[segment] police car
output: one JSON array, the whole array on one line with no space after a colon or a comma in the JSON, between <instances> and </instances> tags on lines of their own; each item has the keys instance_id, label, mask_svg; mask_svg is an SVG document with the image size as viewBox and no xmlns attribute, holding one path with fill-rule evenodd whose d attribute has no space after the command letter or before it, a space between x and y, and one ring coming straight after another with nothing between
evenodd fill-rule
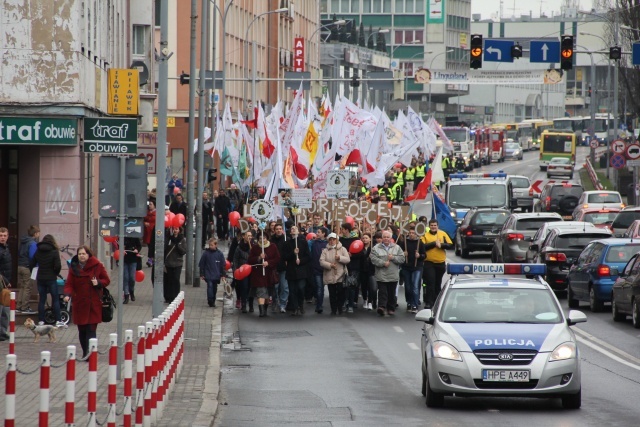
<instances>
[{"instance_id":1,"label":"police car","mask_svg":"<svg viewBox=\"0 0 640 427\"><path fill-rule=\"evenodd\" d=\"M464 217L469 210L474 207L479 208L496 208L509 209L509 193L506 173L501 171L497 173L482 173L478 174L456 173L449 176L450 180L445 184L445 200L450 209L451 214L457 225L460 225Z\"/></svg>"},{"instance_id":2,"label":"police car","mask_svg":"<svg viewBox=\"0 0 640 427\"><path fill-rule=\"evenodd\" d=\"M569 326L587 321L583 312L572 310L565 316L552 289L542 278L546 266L538 264L448 264L447 270L451 277L444 287L432 309L420 310L415 320L424 322L422 337L422 391L428 407L442 407L446 396L466 397L479 396L560 398L565 409L578 409L581 405L581 377L579 351L574 333ZM536 279L525 279L532 274Z\"/></svg>"}]
</instances>

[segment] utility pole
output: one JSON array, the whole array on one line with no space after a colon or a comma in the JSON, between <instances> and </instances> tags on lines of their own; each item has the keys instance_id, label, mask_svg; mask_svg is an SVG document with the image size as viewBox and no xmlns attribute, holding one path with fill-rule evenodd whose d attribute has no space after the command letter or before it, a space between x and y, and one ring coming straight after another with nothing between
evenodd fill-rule
<instances>
[{"instance_id":1,"label":"utility pole","mask_svg":"<svg viewBox=\"0 0 640 427\"><path fill-rule=\"evenodd\" d=\"M168 48L168 0L161 0L160 27L160 56L158 68L159 72L158 101L158 133L157 156L157 192L160 197L165 194L166 184L167 130L168 75L168 61L171 55ZM152 310L152 317L158 317L163 312L163 283L165 230L164 225L164 214L156 215L155 240L155 261L154 265L155 271Z\"/></svg>"},{"instance_id":2,"label":"utility pole","mask_svg":"<svg viewBox=\"0 0 640 427\"><path fill-rule=\"evenodd\" d=\"M613 138L616 139L618 138L618 132L619 124L618 120L619 112L619 102L618 93L619 89L618 85L619 65L620 60L614 60L614 79L613 83L614 87L614 109L613 107L614 115L614 131ZM618 17L619 9L616 1L616 8L614 14L614 45L619 47L619 19ZM609 155L611 144L609 141L607 152L607 167L609 164ZM617 185L614 181L613 185L616 190ZM608 128L608 122L607 124L607 130Z\"/></svg>"},{"instance_id":3,"label":"utility pole","mask_svg":"<svg viewBox=\"0 0 640 427\"><path fill-rule=\"evenodd\" d=\"M185 284L190 285L193 283L192 273L194 268L188 268L193 265L193 223L192 219L195 212L196 207L194 191L194 175L193 171L194 159L195 129L195 107L196 85L195 77L196 75L196 49L197 39L196 34L198 14L197 13L197 0L191 0L191 19L190 42L190 70L189 93L189 111L187 164L189 165L187 172L187 198L188 214L186 219L186 240L187 246L186 261Z\"/></svg>"}]
</instances>

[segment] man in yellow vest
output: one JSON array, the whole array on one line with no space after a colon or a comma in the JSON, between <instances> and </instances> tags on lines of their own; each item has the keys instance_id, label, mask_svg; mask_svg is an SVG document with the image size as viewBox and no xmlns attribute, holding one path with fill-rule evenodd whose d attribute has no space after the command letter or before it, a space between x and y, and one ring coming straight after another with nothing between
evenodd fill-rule
<instances>
[{"instance_id":1,"label":"man in yellow vest","mask_svg":"<svg viewBox=\"0 0 640 427\"><path fill-rule=\"evenodd\" d=\"M446 271L446 249L453 249L453 244L447 233L438 229L438 223L436 219L429 220L429 230L422 237L422 242L425 243L426 251L425 261L423 267L423 283L424 289L423 293L425 308L431 308L438 296L441 290L441 285L443 276Z\"/></svg>"},{"instance_id":2,"label":"man in yellow vest","mask_svg":"<svg viewBox=\"0 0 640 427\"><path fill-rule=\"evenodd\" d=\"M405 187L408 187L410 183L413 183L414 190L415 188L415 184L416 172L417 162L415 158L411 160L411 164L405 171Z\"/></svg>"},{"instance_id":3,"label":"man in yellow vest","mask_svg":"<svg viewBox=\"0 0 640 427\"><path fill-rule=\"evenodd\" d=\"M395 168L396 172L394 173L393 178L395 178L397 184L399 184L401 188L401 194L404 194L404 183L405 185L404 173L402 169L402 166Z\"/></svg>"},{"instance_id":4,"label":"man in yellow vest","mask_svg":"<svg viewBox=\"0 0 640 427\"><path fill-rule=\"evenodd\" d=\"M424 178L426 174L426 165L424 161L425 160L420 160L417 165L415 169L415 176L413 189L416 190L417 186Z\"/></svg>"},{"instance_id":5,"label":"man in yellow vest","mask_svg":"<svg viewBox=\"0 0 640 427\"><path fill-rule=\"evenodd\" d=\"M391 199L393 203L399 205L402 203L404 195L403 192L403 187L400 183L396 181L392 186L391 188L391 192L392 194Z\"/></svg>"}]
</instances>

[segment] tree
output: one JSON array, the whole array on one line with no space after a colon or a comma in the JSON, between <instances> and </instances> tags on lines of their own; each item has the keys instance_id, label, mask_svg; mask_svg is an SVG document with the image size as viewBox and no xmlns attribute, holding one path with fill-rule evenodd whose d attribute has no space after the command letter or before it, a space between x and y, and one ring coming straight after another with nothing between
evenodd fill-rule
<instances>
[{"instance_id":1,"label":"tree","mask_svg":"<svg viewBox=\"0 0 640 427\"><path fill-rule=\"evenodd\" d=\"M377 39L376 50L382 52L386 52L386 39L384 35L384 33L380 33L381 29L380 27L377 34Z\"/></svg>"},{"instance_id":2,"label":"tree","mask_svg":"<svg viewBox=\"0 0 640 427\"><path fill-rule=\"evenodd\" d=\"M339 40L339 36L338 29L336 25L332 25L331 28L331 30L330 41L335 42ZM334 22L337 21L337 18L335 13L332 18L333 23Z\"/></svg>"},{"instance_id":3,"label":"tree","mask_svg":"<svg viewBox=\"0 0 640 427\"><path fill-rule=\"evenodd\" d=\"M349 35L347 32L346 27L347 26L342 26L339 31L339 42L345 43L348 41Z\"/></svg>"},{"instance_id":4,"label":"tree","mask_svg":"<svg viewBox=\"0 0 640 427\"><path fill-rule=\"evenodd\" d=\"M372 27L370 24L367 40L367 47L370 49L374 49L374 44L373 37L371 37L373 33Z\"/></svg>"},{"instance_id":5,"label":"tree","mask_svg":"<svg viewBox=\"0 0 640 427\"><path fill-rule=\"evenodd\" d=\"M360 22L360 24L358 34L358 45L362 47L365 47L366 43L365 37L365 33L363 23L364 22Z\"/></svg>"},{"instance_id":6,"label":"tree","mask_svg":"<svg viewBox=\"0 0 640 427\"><path fill-rule=\"evenodd\" d=\"M354 21L350 21L351 26L350 37L348 42L354 45L358 44L358 32L357 27Z\"/></svg>"}]
</instances>

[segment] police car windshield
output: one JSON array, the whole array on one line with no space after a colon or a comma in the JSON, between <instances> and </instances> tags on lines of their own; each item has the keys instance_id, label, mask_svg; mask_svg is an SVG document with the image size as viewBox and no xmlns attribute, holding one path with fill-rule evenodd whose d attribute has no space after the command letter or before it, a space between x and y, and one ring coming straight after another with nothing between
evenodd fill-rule
<instances>
[{"instance_id":1,"label":"police car windshield","mask_svg":"<svg viewBox=\"0 0 640 427\"><path fill-rule=\"evenodd\" d=\"M476 207L480 208L487 207L503 207L507 205L506 200L506 190L504 185L489 183L487 184L477 184L451 185L448 191L448 205L453 208L459 207L466 208Z\"/></svg>"},{"instance_id":2,"label":"police car windshield","mask_svg":"<svg viewBox=\"0 0 640 427\"><path fill-rule=\"evenodd\" d=\"M449 323L520 323L553 324L562 322L562 316L557 305L548 290L543 289L503 288L452 288L447 294L442 306L440 320Z\"/></svg>"}]
</instances>

